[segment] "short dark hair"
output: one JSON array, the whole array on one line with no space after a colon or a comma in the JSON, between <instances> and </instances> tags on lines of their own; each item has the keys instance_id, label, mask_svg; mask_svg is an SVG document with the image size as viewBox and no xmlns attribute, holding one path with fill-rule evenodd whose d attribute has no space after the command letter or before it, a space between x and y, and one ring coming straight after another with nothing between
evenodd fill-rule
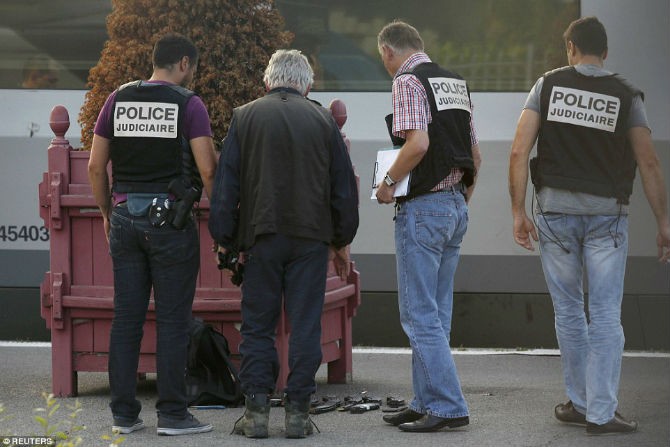
<instances>
[{"instance_id":1,"label":"short dark hair","mask_svg":"<svg viewBox=\"0 0 670 447\"><path fill-rule=\"evenodd\" d=\"M190 39L182 35L175 33L171 33L165 35L158 40L153 48L152 61L155 68L166 68L180 61L185 56L189 57L191 64L196 64L198 60L198 50Z\"/></svg>"},{"instance_id":2,"label":"short dark hair","mask_svg":"<svg viewBox=\"0 0 670 447\"><path fill-rule=\"evenodd\" d=\"M578 19L572 22L568 27L563 35L565 42L572 41L577 47L582 54L589 55L602 56L607 50L607 34L603 25L596 17L592 16Z\"/></svg>"}]
</instances>

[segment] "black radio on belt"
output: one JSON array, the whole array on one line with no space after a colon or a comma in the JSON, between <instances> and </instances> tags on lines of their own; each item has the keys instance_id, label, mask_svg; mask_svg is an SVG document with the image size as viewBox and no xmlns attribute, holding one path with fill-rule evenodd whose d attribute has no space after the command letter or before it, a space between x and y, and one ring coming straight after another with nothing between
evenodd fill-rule
<instances>
[{"instance_id":1,"label":"black radio on belt","mask_svg":"<svg viewBox=\"0 0 670 447\"><path fill-rule=\"evenodd\" d=\"M157 227L161 227L167 222L168 216L170 209L169 200L164 198L164 201L158 201L161 200L157 198L153 198L152 204L149 209L148 219L152 226Z\"/></svg>"}]
</instances>

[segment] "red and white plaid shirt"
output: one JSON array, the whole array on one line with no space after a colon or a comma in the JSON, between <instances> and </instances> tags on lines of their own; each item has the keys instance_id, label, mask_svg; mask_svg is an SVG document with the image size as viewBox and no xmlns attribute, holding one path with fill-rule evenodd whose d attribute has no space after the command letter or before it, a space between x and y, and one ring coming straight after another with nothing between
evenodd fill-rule
<instances>
[{"instance_id":1,"label":"red and white plaid shirt","mask_svg":"<svg viewBox=\"0 0 670 447\"><path fill-rule=\"evenodd\" d=\"M401 73L412 71L414 67L422 63L432 62L426 53L418 52L410 56L398 70L395 75L392 88L393 123L392 124L393 134L401 138L406 138L406 130L428 130L428 125L432 120L428 98L425 90L419 79L413 75L397 76ZM449 175L439 182L432 190L437 191L453 186L461 181L463 174L461 169L453 168ZM471 145L479 144L477 138L471 114L470 120Z\"/></svg>"}]
</instances>

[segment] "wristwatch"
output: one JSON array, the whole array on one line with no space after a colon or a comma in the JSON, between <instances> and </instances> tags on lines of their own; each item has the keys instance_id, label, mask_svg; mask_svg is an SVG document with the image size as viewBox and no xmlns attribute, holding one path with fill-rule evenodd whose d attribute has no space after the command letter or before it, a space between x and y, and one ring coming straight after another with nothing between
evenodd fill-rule
<instances>
[{"instance_id":1,"label":"wristwatch","mask_svg":"<svg viewBox=\"0 0 670 447\"><path fill-rule=\"evenodd\" d=\"M389 186L392 186L396 184L397 182L391 178L388 172L387 172L384 178L384 182Z\"/></svg>"}]
</instances>

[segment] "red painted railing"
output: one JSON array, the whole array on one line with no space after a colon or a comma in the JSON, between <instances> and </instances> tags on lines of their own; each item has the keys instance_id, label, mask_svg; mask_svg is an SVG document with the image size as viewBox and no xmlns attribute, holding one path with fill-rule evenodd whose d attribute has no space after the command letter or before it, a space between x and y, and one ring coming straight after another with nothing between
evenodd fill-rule
<instances>
[{"instance_id":1,"label":"red painted railing","mask_svg":"<svg viewBox=\"0 0 670 447\"><path fill-rule=\"evenodd\" d=\"M77 374L86 371L106 371L110 329L113 313L113 281L112 264L103 230L102 219L93 197L87 175L89 152L74 150L64 136L70 124L67 109L57 105L51 112L50 125L55 135L48 149L48 170L39 186L40 214L50 232L50 269L45 275L41 288L41 314L51 332L52 354L52 390L56 396L72 396L77 394ZM240 289L232 285L215 265L211 239L207 227L209 203L204 197L199 206L198 219L200 235L201 265L193 308L193 315L211 324L226 336L234 356L239 356ZM359 274L354 268L346 281L341 281L330 264L322 320L322 362L328 364L328 382L345 383L352 375L351 339L351 321L360 302ZM139 373L155 372L156 331L153 302L149 306L141 349ZM288 337L291 330L283 314L278 325L276 343L281 364L277 390L283 389L288 375ZM346 111L341 103L331 106L341 127L346 119Z\"/></svg>"}]
</instances>

